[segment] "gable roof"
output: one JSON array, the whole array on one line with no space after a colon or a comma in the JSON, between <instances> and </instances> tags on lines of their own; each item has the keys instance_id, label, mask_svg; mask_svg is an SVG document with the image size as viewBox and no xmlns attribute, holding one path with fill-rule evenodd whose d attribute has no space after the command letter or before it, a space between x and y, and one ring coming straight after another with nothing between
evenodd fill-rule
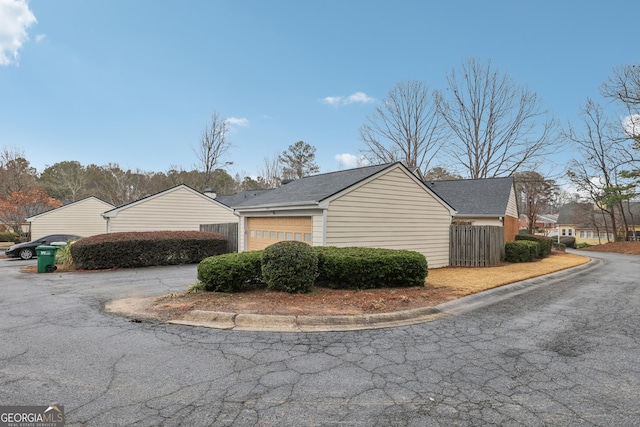
<instances>
[{"instance_id":1,"label":"gable roof","mask_svg":"<svg viewBox=\"0 0 640 427\"><path fill-rule=\"evenodd\" d=\"M248 209L261 209L281 207L310 206L316 206L322 202L386 170L398 167L403 168L411 178L423 186L423 188L453 212L453 208L432 192L428 187L400 162L395 162L338 171L304 177L293 181L271 190L242 199L236 199L230 206L237 210Z\"/></svg>"},{"instance_id":2,"label":"gable roof","mask_svg":"<svg viewBox=\"0 0 640 427\"><path fill-rule=\"evenodd\" d=\"M88 201L93 200L97 201L105 205L105 209L114 208L113 205L105 201L94 196L89 196L82 199L69 203L65 204L62 206L45 211L27 218L26 219L27 222L31 222L38 217L43 216L49 214L53 212L59 212L59 211L70 207L74 207L80 204Z\"/></svg>"},{"instance_id":3,"label":"gable roof","mask_svg":"<svg viewBox=\"0 0 640 427\"><path fill-rule=\"evenodd\" d=\"M503 216L506 214L510 196L514 183L513 177L505 177L503 178L469 179L455 180L430 181L425 184L438 195L457 210L457 216Z\"/></svg>"},{"instance_id":4,"label":"gable roof","mask_svg":"<svg viewBox=\"0 0 640 427\"><path fill-rule=\"evenodd\" d=\"M186 189L195 195L213 203L221 207L230 211L231 209L227 206L216 200L184 184L181 184L157 193L142 198L131 202L126 203L115 208L102 213L103 218L109 218L114 217L121 211L145 202L162 196L181 189Z\"/></svg>"}]
</instances>

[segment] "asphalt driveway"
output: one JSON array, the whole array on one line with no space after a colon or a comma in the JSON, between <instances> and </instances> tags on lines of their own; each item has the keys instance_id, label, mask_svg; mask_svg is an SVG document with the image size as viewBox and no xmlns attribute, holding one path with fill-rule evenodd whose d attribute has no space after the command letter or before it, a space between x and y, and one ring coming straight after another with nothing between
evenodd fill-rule
<instances>
[{"instance_id":1,"label":"asphalt driveway","mask_svg":"<svg viewBox=\"0 0 640 427\"><path fill-rule=\"evenodd\" d=\"M393 328L350 332L282 333L225 331L148 322L139 323L101 311L105 302L111 299L183 290L195 280L196 266L166 267L114 272L29 274L18 271L24 261L0 259L0 401L2 405L64 405L68 426L156 426L320 426L531 425L639 425L640 368L637 360L640 349L640 257L608 254L588 254L604 261L588 271L538 283L529 291L431 322Z\"/></svg>"}]
</instances>

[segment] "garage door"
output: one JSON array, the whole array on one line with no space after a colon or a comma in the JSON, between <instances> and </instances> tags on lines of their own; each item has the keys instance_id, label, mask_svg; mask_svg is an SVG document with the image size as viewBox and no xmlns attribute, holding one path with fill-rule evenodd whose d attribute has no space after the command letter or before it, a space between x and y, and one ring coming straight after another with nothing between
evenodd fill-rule
<instances>
[{"instance_id":1,"label":"garage door","mask_svg":"<svg viewBox=\"0 0 640 427\"><path fill-rule=\"evenodd\" d=\"M247 232L248 240L247 246L249 250L259 250L279 241L292 240L302 241L311 244L312 242L312 217L254 217L248 219L248 228Z\"/></svg>"}]
</instances>

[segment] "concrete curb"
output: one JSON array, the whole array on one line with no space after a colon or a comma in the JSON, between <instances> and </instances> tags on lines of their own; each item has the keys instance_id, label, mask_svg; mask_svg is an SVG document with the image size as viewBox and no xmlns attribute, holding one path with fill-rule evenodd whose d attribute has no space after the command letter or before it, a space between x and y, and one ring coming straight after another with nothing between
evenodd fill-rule
<instances>
[{"instance_id":1,"label":"concrete curb","mask_svg":"<svg viewBox=\"0 0 640 427\"><path fill-rule=\"evenodd\" d=\"M239 331L292 332L333 332L383 328L397 326L403 326L435 320L444 317L454 315L513 297L564 278L583 273L602 264L603 260L593 259L579 266L530 279L502 286L430 307L388 313L361 315L326 316L296 315L298 316L243 314L194 310L187 313L179 320L168 321L168 324L194 326Z\"/></svg>"}]
</instances>

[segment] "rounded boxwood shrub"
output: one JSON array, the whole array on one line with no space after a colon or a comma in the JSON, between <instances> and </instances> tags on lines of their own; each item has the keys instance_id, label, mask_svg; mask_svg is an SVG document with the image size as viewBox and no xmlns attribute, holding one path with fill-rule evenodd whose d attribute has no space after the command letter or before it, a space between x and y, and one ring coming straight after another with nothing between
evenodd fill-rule
<instances>
[{"instance_id":1,"label":"rounded boxwood shrub","mask_svg":"<svg viewBox=\"0 0 640 427\"><path fill-rule=\"evenodd\" d=\"M205 291L226 292L237 292L242 290L243 285L249 282L259 281L261 276L261 263L262 251L249 251L251 252L233 253L224 254L207 258L200 262L197 269L197 274L198 280L203 284Z\"/></svg>"},{"instance_id":2,"label":"rounded boxwood shrub","mask_svg":"<svg viewBox=\"0 0 640 427\"><path fill-rule=\"evenodd\" d=\"M262 277L270 290L285 291L291 293L307 293L313 285L317 276L318 268L318 256L311 246L305 243L297 241L283 241L274 244L264 249L262 257Z\"/></svg>"},{"instance_id":3,"label":"rounded boxwood shrub","mask_svg":"<svg viewBox=\"0 0 640 427\"><path fill-rule=\"evenodd\" d=\"M551 255L552 251L552 247L554 240L551 238L543 236L531 235L519 235L515 236L515 241L531 241L539 243L538 250L537 258L543 258Z\"/></svg>"}]
</instances>

